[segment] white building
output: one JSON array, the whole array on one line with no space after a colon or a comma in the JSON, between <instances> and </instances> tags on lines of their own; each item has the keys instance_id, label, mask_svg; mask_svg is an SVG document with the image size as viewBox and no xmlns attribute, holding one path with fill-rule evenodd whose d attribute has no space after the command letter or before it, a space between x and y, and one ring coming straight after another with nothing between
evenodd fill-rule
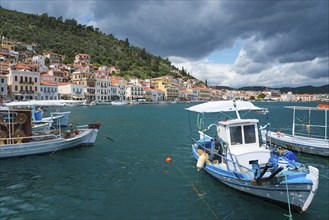
<instances>
[{"instance_id":1,"label":"white building","mask_svg":"<svg viewBox=\"0 0 329 220\"><path fill-rule=\"evenodd\" d=\"M111 80L108 78L96 78L96 86L95 90L96 102L110 102L111 100Z\"/></svg>"},{"instance_id":2,"label":"white building","mask_svg":"<svg viewBox=\"0 0 329 220\"><path fill-rule=\"evenodd\" d=\"M289 102L294 100L295 99L295 95L292 94L292 92L288 92L287 94L281 94L281 99L282 101L286 101Z\"/></svg>"},{"instance_id":3,"label":"white building","mask_svg":"<svg viewBox=\"0 0 329 220\"><path fill-rule=\"evenodd\" d=\"M32 61L34 63L38 65L39 67L39 71L42 72L40 71L44 71L48 70L48 68L45 64L45 56L41 55L36 55L38 56L33 56Z\"/></svg>"},{"instance_id":4,"label":"white building","mask_svg":"<svg viewBox=\"0 0 329 220\"><path fill-rule=\"evenodd\" d=\"M145 100L144 93L144 88L142 86L138 85L128 85L126 91L126 100L134 101L132 100L138 101Z\"/></svg>"},{"instance_id":5,"label":"white building","mask_svg":"<svg viewBox=\"0 0 329 220\"><path fill-rule=\"evenodd\" d=\"M60 99L71 100L83 100L85 99L83 91L84 91L84 86L82 85L67 83L62 83L62 84L58 86L58 91Z\"/></svg>"},{"instance_id":6,"label":"white building","mask_svg":"<svg viewBox=\"0 0 329 220\"><path fill-rule=\"evenodd\" d=\"M56 83L51 82L47 81L41 81L40 88L40 94L39 99L42 100L57 100L59 99L58 88L58 84Z\"/></svg>"}]
</instances>

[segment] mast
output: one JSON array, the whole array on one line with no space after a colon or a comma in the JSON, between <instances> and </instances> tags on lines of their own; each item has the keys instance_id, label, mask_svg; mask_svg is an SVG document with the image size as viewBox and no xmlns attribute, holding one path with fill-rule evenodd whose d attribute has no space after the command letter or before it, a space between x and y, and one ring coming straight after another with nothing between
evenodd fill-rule
<instances>
[{"instance_id":1,"label":"mast","mask_svg":"<svg viewBox=\"0 0 329 220\"><path fill-rule=\"evenodd\" d=\"M236 105L236 101L234 97L233 101L233 105L235 109L236 114L238 119L241 119L239 114L238 109Z\"/></svg>"},{"instance_id":2,"label":"mast","mask_svg":"<svg viewBox=\"0 0 329 220\"><path fill-rule=\"evenodd\" d=\"M296 108L294 106L293 115L293 121L292 132L292 136L294 136L295 132L295 112Z\"/></svg>"}]
</instances>

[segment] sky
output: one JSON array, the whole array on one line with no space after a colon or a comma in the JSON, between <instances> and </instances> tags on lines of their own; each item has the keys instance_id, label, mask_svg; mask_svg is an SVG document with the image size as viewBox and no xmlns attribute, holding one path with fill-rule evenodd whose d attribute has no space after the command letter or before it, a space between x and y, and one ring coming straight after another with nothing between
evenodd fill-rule
<instances>
[{"instance_id":1,"label":"sky","mask_svg":"<svg viewBox=\"0 0 329 220\"><path fill-rule=\"evenodd\" d=\"M329 83L329 35L328 0L198 0L53 0L1 0L0 3L3 8L34 14L46 13L51 16L57 17L61 16L65 19L76 19L79 23L93 26L99 28L102 32L111 34L120 39L129 39L130 44L142 48L155 55L167 58L179 69L183 68L193 76L203 81L207 80L208 85L228 86L235 88L246 86L264 86L273 88L307 86L321 86Z\"/></svg>"}]
</instances>

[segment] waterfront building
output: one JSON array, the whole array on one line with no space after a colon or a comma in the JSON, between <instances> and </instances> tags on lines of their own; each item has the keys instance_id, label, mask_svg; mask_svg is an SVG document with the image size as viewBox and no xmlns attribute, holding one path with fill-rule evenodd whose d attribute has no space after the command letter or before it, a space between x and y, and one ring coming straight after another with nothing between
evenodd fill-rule
<instances>
[{"instance_id":1,"label":"waterfront building","mask_svg":"<svg viewBox=\"0 0 329 220\"><path fill-rule=\"evenodd\" d=\"M146 101L153 102L159 102L164 100L164 96L165 96L164 92L160 90L148 88L144 88L144 96Z\"/></svg>"},{"instance_id":2,"label":"waterfront building","mask_svg":"<svg viewBox=\"0 0 329 220\"><path fill-rule=\"evenodd\" d=\"M190 89L187 89L187 92L188 90L191 94L191 101L199 101L199 90L197 89L192 89L194 88Z\"/></svg>"},{"instance_id":3,"label":"waterfront building","mask_svg":"<svg viewBox=\"0 0 329 220\"><path fill-rule=\"evenodd\" d=\"M27 67L26 69L22 70L10 70L9 73L8 83L9 87L9 92L12 98L12 99L19 100L27 100L36 99L39 97L40 91L40 72L34 71L29 71Z\"/></svg>"},{"instance_id":4,"label":"waterfront building","mask_svg":"<svg viewBox=\"0 0 329 220\"><path fill-rule=\"evenodd\" d=\"M281 101L285 101L289 102L294 100L295 99L295 95L291 93L293 92L290 91L289 92L285 94L281 94Z\"/></svg>"},{"instance_id":5,"label":"waterfront building","mask_svg":"<svg viewBox=\"0 0 329 220\"><path fill-rule=\"evenodd\" d=\"M171 83L171 81L165 78L158 78L160 79L156 79L156 89L163 91L165 94L165 100L168 101L174 101L178 99L179 95L179 91L177 86Z\"/></svg>"},{"instance_id":6,"label":"waterfront building","mask_svg":"<svg viewBox=\"0 0 329 220\"><path fill-rule=\"evenodd\" d=\"M96 102L110 102L111 100L111 81L109 78L105 77L103 78L96 78L96 88L95 90Z\"/></svg>"},{"instance_id":7,"label":"waterfront building","mask_svg":"<svg viewBox=\"0 0 329 220\"><path fill-rule=\"evenodd\" d=\"M295 94L294 102L295 101L308 101L306 102L312 101L316 101L321 99L321 95L319 94Z\"/></svg>"},{"instance_id":8,"label":"waterfront building","mask_svg":"<svg viewBox=\"0 0 329 220\"><path fill-rule=\"evenodd\" d=\"M85 100L84 93L84 86L82 85L70 83L61 83L58 87L59 98L65 100Z\"/></svg>"},{"instance_id":9,"label":"waterfront building","mask_svg":"<svg viewBox=\"0 0 329 220\"><path fill-rule=\"evenodd\" d=\"M43 81L41 80L40 88L40 92L39 99L42 100L58 100L59 98L58 90L58 86L59 84L54 82L48 81Z\"/></svg>"},{"instance_id":10,"label":"waterfront building","mask_svg":"<svg viewBox=\"0 0 329 220\"><path fill-rule=\"evenodd\" d=\"M133 101L141 101L145 100L144 93L144 88L142 86L138 85L128 84L127 88L126 89L126 100Z\"/></svg>"},{"instance_id":11,"label":"waterfront building","mask_svg":"<svg viewBox=\"0 0 329 220\"><path fill-rule=\"evenodd\" d=\"M111 92L112 100L122 100L120 101L126 100L126 92L127 84L126 80L125 80L121 77L112 76L111 78L110 76L111 82Z\"/></svg>"},{"instance_id":12,"label":"waterfront building","mask_svg":"<svg viewBox=\"0 0 329 220\"><path fill-rule=\"evenodd\" d=\"M189 101L193 100L193 93L189 90L185 89L181 89L180 91L179 89L179 100L182 101Z\"/></svg>"},{"instance_id":13,"label":"waterfront building","mask_svg":"<svg viewBox=\"0 0 329 220\"><path fill-rule=\"evenodd\" d=\"M209 88L203 87L205 88L197 88L198 92L198 99L202 101L209 101L211 98L211 89Z\"/></svg>"}]
</instances>

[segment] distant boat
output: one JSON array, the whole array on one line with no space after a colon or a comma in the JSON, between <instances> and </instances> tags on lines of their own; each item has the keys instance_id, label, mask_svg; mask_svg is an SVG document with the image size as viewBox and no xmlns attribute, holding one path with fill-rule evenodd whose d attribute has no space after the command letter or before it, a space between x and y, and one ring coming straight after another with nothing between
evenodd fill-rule
<instances>
[{"instance_id":1,"label":"distant boat","mask_svg":"<svg viewBox=\"0 0 329 220\"><path fill-rule=\"evenodd\" d=\"M293 113L292 134L289 134L278 131L275 132L271 131L262 130L262 136L263 140L268 142L269 144L273 144L291 150L303 153L315 155L329 157L329 148L328 125L328 116L329 104L320 104L316 107L290 106L285 106L285 108L293 109ZM323 112L323 124L313 124L311 118L313 112ZM296 111L305 111L308 116L307 122L300 119L296 117ZM316 133L312 133L313 129L318 131L322 131L323 136L317 135ZM298 130L304 130L304 133L296 132L297 128L303 128Z\"/></svg>"},{"instance_id":2,"label":"distant boat","mask_svg":"<svg viewBox=\"0 0 329 220\"><path fill-rule=\"evenodd\" d=\"M53 153L57 151L62 150L83 146L91 146L95 143L98 132L101 125L99 123L82 126L78 126L69 130L52 130L46 133L40 133L36 135L32 133L32 113L30 109L24 109L4 107L0 107L0 158L6 158L47 153Z\"/></svg>"},{"instance_id":3,"label":"distant boat","mask_svg":"<svg viewBox=\"0 0 329 220\"><path fill-rule=\"evenodd\" d=\"M121 105L126 105L129 103L126 101L112 101L111 104L112 105L118 106Z\"/></svg>"},{"instance_id":4,"label":"distant boat","mask_svg":"<svg viewBox=\"0 0 329 220\"><path fill-rule=\"evenodd\" d=\"M306 166L295 161L295 157L291 151L286 154L282 154L276 149L271 150L268 145L260 145L258 134L258 119L241 118L240 112L265 112L266 110L255 106L249 101L232 101L213 101L193 106L186 109L190 119L193 115L197 115L197 128L190 127L192 143L192 152L197 162L196 167L205 171L215 178L228 186L245 193L260 197L277 203L286 205L299 212L305 212L310 205L318 189L319 179L319 173L318 169L312 166Z\"/></svg>"}]
</instances>

